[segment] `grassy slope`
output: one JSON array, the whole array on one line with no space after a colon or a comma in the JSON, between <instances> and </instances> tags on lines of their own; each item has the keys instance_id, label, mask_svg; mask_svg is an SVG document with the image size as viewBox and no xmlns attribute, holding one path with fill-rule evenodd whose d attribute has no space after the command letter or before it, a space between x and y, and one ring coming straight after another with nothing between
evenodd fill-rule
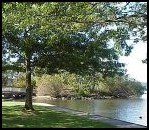
<instances>
[{"instance_id":1,"label":"grassy slope","mask_svg":"<svg viewBox=\"0 0 149 130\"><path fill-rule=\"evenodd\" d=\"M73 115L71 115L68 113L63 112L59 112L55 111L43 106L34 106L35 110L35 112L31 113L26 113L21 111L23 107L22 105L25 103L7 102L3 102L2 105L2 128L113 128L115 127L108 124L102 123L98 121L94 121L86 118Z\"/></svg>"}]
</instances>

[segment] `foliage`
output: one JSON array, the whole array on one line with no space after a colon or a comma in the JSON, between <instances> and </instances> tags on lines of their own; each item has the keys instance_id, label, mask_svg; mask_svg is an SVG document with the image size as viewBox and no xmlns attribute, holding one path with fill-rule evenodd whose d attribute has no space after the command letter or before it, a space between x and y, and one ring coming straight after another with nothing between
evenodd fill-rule
<instances>
[{"instance_id":1,"label":"foliage","mask_svg":"<svg viewBox=\"0 0 149 130\"><path fill-rule=\"evenodd\" d=\"M135 33L137 28L141 35L137 34L134 36L140 36L144 37L145 33L144 30L146 27L146 3L130 3L132 2L124 3L114 3L110 2L106 3L102 2L94 2L96 3L88 2L72 3L68 2L52 3L54 2L46 3L32 3L34 2L26 3L27 2L21 3L18 2L14 3L3 3L3 16L3 42L6 43L11 41L11 46L4 45L4 49L9 47L9 52L13 53L12 55L19 58L18 62L15 65L23 68L26 67L21 64L25 57L26 53L30 53L30 57L32 62L32 66L48 67L49 71L47 72L55 71L60 67L65 66L61 69L73 70L76 66L82 66L78 63L83 63L83 67L88 64L84 61L88 61L89 66L92 62L94 67L106 68L104 73L111 72L115 71L121 64L118 64L117 60L118 56L114 53L122 53L122 49L127 56L131 52L132 46L127 45L126 40L129 40L131 33ZM111 43L111 38L114 42L114 49L107 49L107 42ZM77 50L79 46L83 46L84 43L89 48L85 50L81 47L81 50ZM104 62L99 66L97 60L100 60L100 62L105 59L110 61ZM78 34L75 32L83 32L89 38L85 38L82 34ZM79 44L74 46L71 42L75 39L74 38L78 40L74 44ZM45 63L44 59L51 62L47 65L41 63ZM71 62L69 63L67 59L70 59L71 56ZM68 37L74 35L76 36L73 38ZM89 54L84 57L85 52ZM109 26L116 26L114 29ZM46 56L48 54L46 53L51 52L50 55ZM118 5L123 4L123 7ZM42 52L46 55L41 55ZM79 54L81 57L77 58ZM57 62L60 63L55 66ZM70 44L67 43L71 40ZM90 38L93 41L89 41ZM73 65L74 67L69 68ZM92 45L87 45L90 43ZM68 52L68 48L70 49Z\"/></svg>"},{"instance_id":2,"label":"foliage","mask_svg":"<svg viewBox=\"0 0 149 130\"><path fill-rule=\"evenodd\" d=\"M141 82L135 81L129 81L129 85L132 90L130 91L132 91L134 95L139 96L143 94L144 94L144 92L146 89L147 88L140 83Z\"/></svg>"},{"instance_id":3,"label":"foliage","mask_svg":"<svg viewBox=\"0 0 149 130\"><path fill-rule=\"evenodd\" d=\"M7 86L8 81L8 77L7 74L3 73L2 74L2 86Z\"/></svg>"},{"instance_id":4,"label":"foliage","mask_svg":"<svg viewBox=\"0 0 149 130\"><path fill-rule=\"evenodd\" d=\"M25 73L20 72L15 79L14 78L13 85L14 87L25 88L26 86L26 77ZM32 81L31 85L34 87L36 87L36 83L34 79L32 79Z\"/></svg>"},{"instance_id":5,"label":"foliage","mask_svg":"<svg viewBox=\"0 0 149 130\"><path fill-rule=\"evenodd\" d=\"M142 63L146 63L147 65L147 58L143 60L142 59Z\"/></svg>"},{"instance_id":6,"label":"foliage","mask_svg":"<svg viewBox=\"0 0 149 130\"><path fill-rule=\"evenodd\" d=\"M72 96L78 96L89 97L93 94L100 96L112 96L116 98L127 98L131 96L139 96L143 93L145 89L141 84L141 83L137 81L133 81L128 78L124 76L123 77L116 75L113 77L109 77L103 78L103 77L100 73L96 73L96 75L85 75L83 76L72 73L70 73L66 71L60 71L60 73L58 74L48 75L44 75L41 77L36 77L36 81L37 85L38 95L49 95L53 97L65 96L67 97L71 95Z\"/></svg>"},{"instance_id":7,"label":"foliage","mask_svg":"<svg viewBox=\"0 0 149 130\"><path fill-rule=\"evenodd\" d=\"M13 82L17 75L17 72L16 72L12 70L4 70L6 71L2 71L2 87L13 87Z\"/></svg>"},{"instance_id":8,"label":"foliage","mask_svg":"<svg viewBox=\"0 0 149 130\"><path fill-rule=\"evenodd\" d=\"M147 7L147 3L135 2L121 3L113 2L43 2L39 3L35 2L15 2L13 3L2 3L2 38L3 58L9 53L9 57L13 57L17 58L17 62L10 63L8 61L3 65L3 69L15 69L19 71L26 71L26 86L27 90L26 103L25 107L28 109L32 107L32 102L31 93L32 89L31 84L31 74L34 68L44 68L47 73L55 73L60 69L64 69L70 72L80 73L88 71L91 73L94 72L101 72L105 77L109 75L113 77L115 73L122 75L125 73L124 64L117 61L120 54L129 55L133 46L126 43L126 40L129 40L131 35L137 36L135 37L134 42L138 43L138 37L142 40L146 41Z\"/></svg>"},{"instance_id":9,"label":"foliage","mask_svg":"<svg viewBox=\"0 0 149 130\"><path fill-rule=\"evenodd\" d=\"M55 76L47 75L43 75L43 76L39 78L40 77L36 77L36 80L37 84L36 84L38 87L37 92L38 90L37 94L40 95L49 95L53 97L58 97L56 96L60 95L60 93L64 87L61 81L60 76L56 75Z\"/></svg>"}]
</instances>

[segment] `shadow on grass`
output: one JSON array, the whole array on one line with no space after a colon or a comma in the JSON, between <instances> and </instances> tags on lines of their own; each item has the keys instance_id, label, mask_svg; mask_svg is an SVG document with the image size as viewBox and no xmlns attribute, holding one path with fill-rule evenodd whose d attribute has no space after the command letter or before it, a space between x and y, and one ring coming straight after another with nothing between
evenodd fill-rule
<instances>
[{"instance_id":1,"label":"shadow on grass","mask_svg":"<svg viewBox=\"0 0 149 130\"><path fill-rule=\"evenodd\" d=\"M26 113L22 111L23 106L17 105L15 106L2 106L2 128L18 128L16 127L25 128L113 128L113 126L103 123L98 122L100 121L94 121L89 119L83 118L85 117L80 117L63 112L58 112L50 109L46 107L40 106L34 106L35 110L35 112L31 113Z\"/></svg>"}]
</instances>

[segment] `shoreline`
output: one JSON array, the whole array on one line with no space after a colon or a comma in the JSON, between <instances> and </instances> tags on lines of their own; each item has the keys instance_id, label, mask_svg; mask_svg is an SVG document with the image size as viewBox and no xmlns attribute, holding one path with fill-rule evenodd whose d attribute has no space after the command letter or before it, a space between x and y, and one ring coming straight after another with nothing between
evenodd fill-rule
<instances>
[{"instance_id":1,"label":"shoreline","mask_svg":"<svg viewBox=\"0 0 149 130\"><path fill-rule=\"evenodd\" d=\"M38 96L33 96L33 99L42 98L46 98L52 100L96 100L105 99L103 100L110 99L133 99L140 98L140 97L131 96L129 97L124 97L126 98L122 97L119 97L109 96L95 97L97 98L93 97L85 97L81 96L75 97L61 97L57 98L49 96L40 96L36 95Z\"/></svg>"},{"instance_id":2,"label":"shoreline","mask_svg":"<svg viewBox=\"0 0 149 130\"><path fill-rule=\"evenodd\" d=\"M75 115L86 117L90 119L97 120L101 121L102 122L114 125L120 128L147 128L147 126L133 123L125 121L119 120L120 119L115 119L108 117L103 116L96 114L97 115L81 111L79 111L72 109L59 106L49 104L45 103L35 103L35 105L39 105L49 107L55 110L63 112L67 112Z\"/></svg>"},{"instance_id":3,"label":"shoreline","mask_svg":"<svg viewBox=\"0 0 149 130\"><path fill-rule=\"evenodd\" d=\"M119 128L147 128L147 126L142 125L133 123L120 120L107 117L106 117L99 115L95 115L93 114L80 111L78 111L71 109L67 108L54 105L45 103L33 103L33 105L36 105L48 107L50 109L56 110L57 111L66 112L74 115L81 116L94 120L100 121L104 123L106 123L117 126ZM23 105L26 103L24 102L17 102L18 105ZM4 104L4 102L2 102L2 107ZM12 101L10 104L11 105L13 105Z\"/></svg>"}]
</instances>

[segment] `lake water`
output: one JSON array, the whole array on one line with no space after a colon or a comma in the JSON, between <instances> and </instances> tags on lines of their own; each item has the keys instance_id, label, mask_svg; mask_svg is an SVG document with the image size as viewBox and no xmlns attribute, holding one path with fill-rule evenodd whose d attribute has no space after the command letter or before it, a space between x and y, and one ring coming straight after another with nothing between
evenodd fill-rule
<instances>
[{"instance_id":1,"label":"lake water","mask_svg":"<svg viewBox=\"0 0 149 130\"><path fill-rule=\"evenodd\" d=\"M34 99L34 102L42 102L52 104L59 106L64 106L62 107L70 108L76 110L87 112L94 114L98 114L103 116L121 120L134 123L143 125L147 126L147 94L145 94L141 96L143 97L132 99L113 99L87 100L54 100L44 99L40 98ZM141 116L143 118L138 118Z\"/></svg>"}]
</instances>

